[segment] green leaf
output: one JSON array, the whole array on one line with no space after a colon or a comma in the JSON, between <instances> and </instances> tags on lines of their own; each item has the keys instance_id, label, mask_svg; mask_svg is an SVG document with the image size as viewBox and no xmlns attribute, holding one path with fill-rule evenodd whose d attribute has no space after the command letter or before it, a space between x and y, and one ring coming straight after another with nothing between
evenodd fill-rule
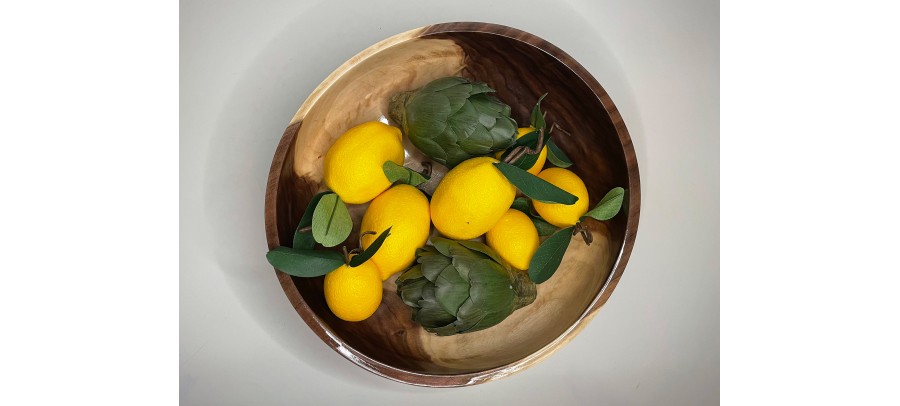
<instances>
[{"instance_id":1,"label":"green leaf","mask_svg":"<svg viewBox=\"0 0 900 406\"><path fill-rule=\"evenodd\" d=\"M555 203L569 205L574 204L579 198L570 193L518 167L502 162L493 163L507 179L527 196L535 200L547 203Z\"/></svg>"},{"instance_id":2,"label":"green leaf","mask_svg":"<svg viewBox=\"0 0 900 406\"><path fill-rule=\"evenodd\" d=\"M550 235L557 231L557 227L553 225L538 217L531 217L532 221L534 224L539 236L545 236Z\"/></svg>"},{"instance_id":3,"label":"green leaf","mask_svg":"<svg viewBox=\"0 0 900 406\"><path fill-rule=\"evenodd\" d=\"M513 149L519 146L534 149L536 149L540 132L536 130L526 134L521 137L516 139L515 143L503 153L500 159L503 160L507 158L510 153L512 153ZM525 154L512 163L513 165L526 170L532 167L537 162L540 152L533 154Z\"/></svg>"},{"instance_id":4,"label":"green leaf","mask_svg":"<svg viewBox=\"0 0 900 406\"><path fill-rule=\"evenodd\" d=\"M523 197L517 197L513 202L511 206L512 209L518 210L530 216L531 216L530 209L530 205L527 198Z\"/></svg>"},{"instance_id":5,"label":"green leaf","mask_svg":"<svg viewBox=\"0 0 900 406\"><path fill-rule=\"evenodd\" d=\"M573 164L570 159L559 147L551 138L547 143L548 154L547 155L547 159L554 165L561 168L567 168Z\"/></svg>"},{"instance_id":6,"label":"green leaf","mask_svg":"<svg viewBox=\"0 0 900 406\"><path fill-rule=\"evenodd\" d=\"M391 227L389 227L381 233L368 247L359 254L355 256L350 260L349 265L350 267L354 267L358 266L362 264L371 258L381 247L385 240L390 234Z\"/></svg>"},{"instance_id":7,"label":"green leaf","mask_svg":"<svg viewBox=\"0 0 900 406\"><path fill-rule=\"evenodd\" d=\"M386 176L391 183L399 181L413 186L417 186L426 182L429 178L416 171L397 164L392 161L386 161L383 165L383 170Z\"/></svg>"},{"instance_id":8,"label":"green leaf","mask_svg":"<svg viewBox=\"0 0 900 406\"><path fill-rule=\"evenodd\" d=\"M538 99L531 113L530 122L532 128L539 129L544 128L546 124L540 108L541 101L549 94L547 92Z\"/></svg>"},{"instance_id":9,"label":"green leaf","mask_svg":"<svg viewBox=\"0 0 900 406\"><path fill-rule=\"evenodd\" d=\"M345 204L337 195L332 193L321 197L314 211L312 221L312 229L314 240L326 247L333 247L343 242L349 235L353 226L351 218Z\"/></svg>"},{"instance_id":10,"label":"green leaf","mask_svg":"<svg viewBox=\"0 0 900 406\"><path fill-rule=\"evenodd\" d=\"M296 229L293 239L292 247L296 249L313 249L315 246L315 240L313 237L311 230L301 231L301 229L312 226L313 213L315 208L322 196L332 193L331 191L323 191L313 196L308 205Z\"/></svg>"},{"instance_id":11,"label":"green leaf","mask_svg":"<svg viewBox=\"0 0 900 406\"><path fill-rule=\"evenodd\" d=\"M539 136L539 130L535 130L525 134L521 137L516 139L516 140L510 148L518 146L523 146L533 148L537 147L537 143Z\"/></svg>"},{"instance_id":12,"label":"green leaf","mask_svg":"<svg viewBox=\"0 0 900 406\"><path fill-rule=\"evenodd\" d=\"M608 220L612 218L620 211L624 197L624 189L621 187L616 187L609 191L594 208L581 217L581 219L588 217L590 217L600 221Z\"/></svg>"},{"instance_id":13,"label":"green leaf","mask_svg":"<svg viewBox=\"0 0 900 406\"><path fill-rule=\"evenodd\" d=\"M340 253L332 251L301 250L284 247L277 247L266 254L266 258L271 265L282 272L295 276L302 277L315 277L324 275L344 265L344 258Z\"/></svg>"},{"instance_id":14,"label":"green leaf","mask_svg":"<svg viewBox=\"0 0 900 406\"><path fill-rule=\"evenodd\" d=\"M459 245L460 245L473 251L479 252L499 263L502 262L499 256L495 251L485 244L474 241L464 240L462 241L458 241Z\"/></svg>"},{"instance_id":15,"label":"green leaf","mask_svg":"<svg viewBox=\"0 0 900 406\"><path fill-rule=\"evenodd\" d=\"M529 265L528 274L531 280L537 284L542 283L549 279L557 270L562 260L571 239L574 227L568 227L558 231L545 240L539 247L532 258Z\"/></svg>"}]
</instances>

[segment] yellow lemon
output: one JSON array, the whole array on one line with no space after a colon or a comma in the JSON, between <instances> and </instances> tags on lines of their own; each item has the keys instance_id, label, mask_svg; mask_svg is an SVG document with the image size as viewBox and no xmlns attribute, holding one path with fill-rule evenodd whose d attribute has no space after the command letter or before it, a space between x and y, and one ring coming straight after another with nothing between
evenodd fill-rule
<instances>
[{"instance_id":1,"label":"yellow lemon","mask_svg":"<svg viewBox=\"0 0 900 406\"><path fill-rule=\"evenodd\" d=\"M514 209L509 209L500 219L486 234L486 242L500 257L514 268L520 270L527 270L530 262L540 243L538 233L531 219L521 211Z\"/></svg>"},{"instance_id":2,"label":"yellow lemon","mask_svg":"<svg viewBox=\"0 0 900 406\"><path fill-rule=\"evenodd\" d=\"M370 201L392 185L383 172L383 163L389 160L402 166L405 156L400 129L376 121L372 121L355 126L340 136L329 149L324 158L324 180L327 186L339 196L345 203L360 204Z\"/></svg>"},{"instance_id":3,"label":"yellow lemon","mask_svg":"<svg viewBox=\"0 0 900 406\"><path fill-rule=\"evenodd\" d=\"M447 173L434 192L430 203L432 222L440 233L452 239L465 240L480 236L494 226L511 205L515 197L516 189L493 164L499 161L490 157L476 157L462 162Z\"/></svg>"},{"instance_id":4,"label":"yellow lemon","mask_svg":"<svg viewBox=\"0 0 900 406\"><path fill-rule=\"evenodd\" d=\"M390 188L376 197L369 205L362 219L360 228L360 232L375 231L376 235L364 235L361 239L362 249L368 248L381 232L391 226L391 233L377 252L369 261L375 263L380 271L381 279L385 280L393 274L406 269L414 262L416 249L425 245L430 233L429 202L423 193L413 186L400 184Z\"/></svg>"},{"instance_id":5,"label":"yellow lemon","mask_svg":"<svg viewBox=\"0 0 900 406\"><path fill-rule=\"evenodd\" d=\"M547 149L546 145L544 145L538 157L536 162L527 171L532 174L536 175L540 172L544 165L546 161L547 153ZM531 127L524 127L522 128L518 128L517 139L535 130ZM506 150L496 153L495 156L498 160Z\"/></svg>"},{"instance_id":6,"label":"yellow lemon","mask_svg":"<svg viewBox=\"0 0 900 406\"><path fill-rule=\"evenodd\" d=\"M376 311L382 300L382 281L379 270L372 261L367 261L356 267L351 267L343 265L326 275L324 281L324 295L329 309L339 318L346 321L360 321L369 317Z\"/></svg>"},{"instance_id":7,"label":"yellow lemon","mask_svg":"<svg viewBox=\"0 0 900 406\"><path fill-rule=\"evenodd\" d=\"M580 217L588 211L589 199L587 188L582 180L574 173L566 169L553 167L540 172L537 176L542 179L578 197L577 201L571 205L548 203L533 201L534 208L541 217L551 224L557 227L568 227L577 223Z\"/></svg>"}]
</instances>

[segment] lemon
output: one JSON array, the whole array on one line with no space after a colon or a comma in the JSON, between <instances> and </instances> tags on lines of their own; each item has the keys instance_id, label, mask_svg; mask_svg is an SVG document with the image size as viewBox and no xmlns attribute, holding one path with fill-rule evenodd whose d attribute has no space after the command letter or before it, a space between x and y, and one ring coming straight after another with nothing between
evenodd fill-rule
<instances>
[{"instance_id":1,"label":"lemon","mask_svg":"<svg viewBox=\"0 0 900 406\"><path fill-rule=\"evenodd\" d=\"M438 231L445 236L452 239L463 240L471 239L482 235L495 225L511 205L515 197L516 189L493 164L499 161L490 157L477 157L466 160L449 171L437 187L432 197L430 205L432 221Z\"/></svg>"},{"instance_id":2,"label":"lemon","mask_svg":"<svg viewBox=\"0 0 900 406\"><path fill-rule=\"evenodd\" d=\"M401 132L398 128L375 121L358 125L348 130L337 139L327 152L324 159L324 183L346 203L353 204L367 203L392 185L383 172L383 163L389 160L402 166L405 155L401 140Z\"/></svg>"},{"instance_id":3,"label":"lemon","mask_svg":"<svg viewBox=\"0 0 900 406\"><path fill-rule=\"evenodd\" d=\"M514 268L520 270L527 270L530 262L540 243L539 236L534 224L528 216L519 210L509 209L500 219L486 234L486 242L500 257Z\"/></svg>"},{"instance_id":4,"label":"lemon","mask_svg":"<svg viewBox=\"0 0 900 406\"><path fill-rule=\"evenodd\" d=\"M391 226L390 235L370 260L375 263L380 271L381 279L385 280L393 274L408 268L414 262L416 249L424 246L430 233L429 202L423 193L413 186L402 184L392 187L377 196L369 205L361 221L360 232L373 231L378 234L361 236L362 249L369 247L379 234Z\"/></svg>"},{"instance_id":5,"label":"lemon","mask_svg":"<svg viewBox=\"0 0 900 406\"><path fill-rule=\"evenodd\" d=\"M345 321L360 321L369 317L376 311L382 300L382 281L379 270L375 264L370 260L356 267L350 267L346 265L342 265L326 275L324 281L324 293L327 305L336 316Z\"/></svg>"},{"instance_id":6,"label":"lemon","mask_svg":"<svg viewBox=\"0 0 900 406\"><path fill-rule=\"evenodd\" d=\"M529 168L527 170L530 174L536 175L540 172L544 165L546 161L547 153L547 147L548 146L544 145L538 157L536 162ZM522 128L518 128L517 139L535 130L533 127L524 127ZM496 159L500 159L505 150L495 154Z\"/></svg>"},{"instance_id":7,"label":"lemon","mask_svg":"<svg viewBox=\"0 0 900 406\"><path fill-rule=\"evenodd\" d=\"M578 199L573 205L568 205L533 201L534 208L541 217L551 224L557 227L568 227L577 223L580 217L584 215L588 210L589 198L587 189L583 181L574 173L566 169L553 167L542 171L536 176L578 197Z\"/></svg>"}]
</instances>

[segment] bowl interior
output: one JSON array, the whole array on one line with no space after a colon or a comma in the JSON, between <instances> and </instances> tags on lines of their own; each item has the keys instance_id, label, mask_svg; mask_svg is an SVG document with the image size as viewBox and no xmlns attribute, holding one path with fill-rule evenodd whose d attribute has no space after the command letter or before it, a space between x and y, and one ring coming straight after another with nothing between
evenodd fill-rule
<instances>
[{"instance_id":1,"label":"bowl interior","mask_svg":"<svg viewBox=\"0 0 900 406\"><path fill-rule=\"evenodd\" d=\"M274 192L274 224L278 245L288 245L305 206L316 192L325 189L322 179L322 158L335 139L347 129L366 120L386 120L388 98L395 92L415 89L436 78L456 74L487 83L496 90L496 96L512 107L513 119L526 126L531 108L540 95L550 92L542 104L548 123L556 123L571 135L554 134L554 138L575 164L569 168L581 176L589 190L591 208L613 186L629 187L629 167L626 163L626 151L610 109L615 109L604 92L601 98L589 84L594 78L583 79L558 57L561 51L537 38L516 30L454 29L431 27L398 35L373 46L346 63L323 82L298 111L278 153L283 154L283 166L273 165ZM301 315L326 342L340 351L350 351L358 364L397 380L395 372L436 378L501 369L541 355L571 339L599 306L598 301L624 245L628 216L626 203L622 213L606 223L587 221L595 239L589 247L578 237L572 239L562 265L553 278L539 286L536 302L519 310L501 324L478 332L447 337L432 336L411 321L411 312L396 295L395 276L385 282L383 304L374 315L363 322L349 323L336 318L328 309L322 291L323 278L292 278L280 273L285 288ZM408 166L420 167L427 159L406 141ZM350 206L357 225L366 205ZM356 229L347 242L356 240Z\"/></svg>"}]
</instances>

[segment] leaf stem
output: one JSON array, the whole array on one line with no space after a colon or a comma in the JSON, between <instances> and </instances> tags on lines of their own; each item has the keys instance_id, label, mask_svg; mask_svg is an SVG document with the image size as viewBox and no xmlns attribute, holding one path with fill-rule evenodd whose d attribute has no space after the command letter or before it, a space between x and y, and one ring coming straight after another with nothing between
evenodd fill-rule
<instances>
[{"instance_id":1,"label":"leaf stem","mask_svg":"<svg viewBox=\"0 0 900 406\"><path fill-rule=\"evenodd\" d=\"M345 264L349 264L350 260L348 251L346 247L347 246L342 246L342 249L345 261Z\"/></svg>"},{"instance_id":2,"label":"leaf stem","mask_svg":"<svg viewBox=\"0 0 900 406\"><path fill-rule=\"evenodd\" d=\"M572 134L565 130L555 122L554 123L551 127L550 132L552 133L553 130L556 129L561 132L567 136L572 136L570 135Z\"/></svg>"},{"instance_id":3,"label":"leaf stem","mask_svg":"<svg viewBox=\"0 0 900 406\"><path fill-rule=\"evenodd\" d=\"M581 221L580 221L575 224L572 233L573 236L579 233L581 234L582 238L588 247L593 242L593 238L592 234L589 229L584 226Z\"/></svg>"},{"instance_id":4,"label":"leaf stem","mask_svg":"<svg viewBox=\"0 0 900 406\"><path fill-rule=\"evenodd\" d=\"M544 138L545 136L543 127L538 130L538 137L536 146L533 148L522 146L515 147L507 156L503 161L504 162L510 164L515 162L526 154L531 155L538 154L542 149L544 145Z\"/></svg>"},{"instance_id":5,"label":"leaf stem","mask_svg":"<svg viewBox=\"0 0 900 406\"><path fill-rule=\"evenodd\" d=\"M361 233L359 236L358 243L358 247L361 248L362 248L363 244L362 242L362 238L367 235L374 235L378 233L374 231L369 230L371 231L366 231Z\"/></svg>"}]
</instances>

